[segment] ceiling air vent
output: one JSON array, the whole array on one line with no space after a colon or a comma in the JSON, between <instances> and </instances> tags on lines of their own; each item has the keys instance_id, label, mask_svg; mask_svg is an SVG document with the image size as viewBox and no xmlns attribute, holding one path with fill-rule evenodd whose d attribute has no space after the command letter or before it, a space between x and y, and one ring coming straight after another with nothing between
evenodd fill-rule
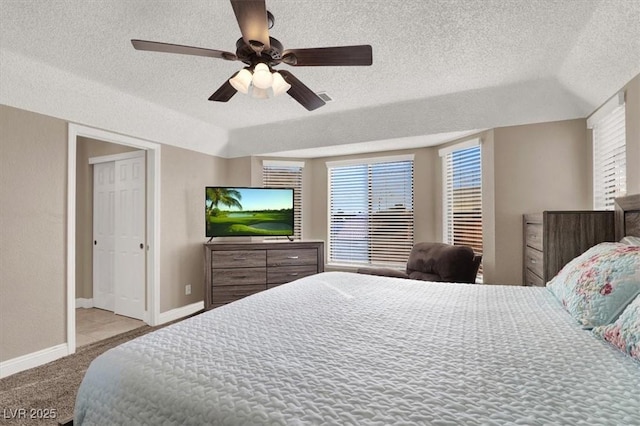
<instances>
[{"instance_id":1,"label":"ceiling air vent","mask_svg":"<svg viewBox=\"0 0 640 426\"><path fill-rule=\"evenodd\" d=\"M332 102L334 100L328 93L324 92L319 92L317 93L316 93L322 100L328 103L328 102Z\"/></svg>"}]
</instances>

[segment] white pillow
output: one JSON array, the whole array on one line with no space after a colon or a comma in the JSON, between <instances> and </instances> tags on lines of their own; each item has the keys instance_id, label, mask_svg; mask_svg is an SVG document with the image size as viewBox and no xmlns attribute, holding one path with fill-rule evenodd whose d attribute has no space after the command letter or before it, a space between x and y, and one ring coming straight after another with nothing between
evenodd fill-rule
<instances>
[{"instance_id":1,"label":"white pillow","mask_svg":"<svg viewBox=\"0 0 640 426\"><path fill-rule=\"evenodd\" d=\"M624 238L619 241L624 244L636 246L640 246L640 237L632 236L625 236Z\"/></svg>"}]
</instances>

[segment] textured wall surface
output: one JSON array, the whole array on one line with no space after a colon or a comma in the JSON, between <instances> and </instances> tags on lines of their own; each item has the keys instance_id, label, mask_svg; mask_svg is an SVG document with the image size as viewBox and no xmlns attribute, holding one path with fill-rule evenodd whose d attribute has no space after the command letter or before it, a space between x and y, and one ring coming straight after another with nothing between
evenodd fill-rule
<instances>
[{"instance_id":1,"label":"textured wall surface","mask_svg":"<svg viewBox=\"0 0 640 426\"><path fill-rule=\"evenodd\" d=\"M483 259L485 267L484 278L486 283L499 284L522 284L522 214L551 209L589 209L591 201L590 188L590 147L587 141L585 119L557 122L499 128L479 135L483 141L483 219L485 227L483 234L485 249ZM313 195L311 203L313 213L305 232L306 237L327 240L327 209L328 191L326 162L349 158L369 158L378 155L390 155L410 152L415 154L414 188L415 214L415 241L442 241L442 167L438 152L439 146L408 151L385 152L368 155L318 158L308 161L313 178L305 184L305 191L310 191Z\"/></svg>"},{"instance_id":2,"label":"textured wall surface","mask_svg":"<svg viewBox=\"0 0 640 426\"><path fill-rule=\"evenodd\" d=\"M66 293L65 288L67 148L67 125L65 121L0 105L0 183L0 344L0 362L64 343L66 339Z\"/></svg>"},{"instance_id":3,"label":"textured wall surface","mask_svg":"<svg viewBox=\"0 0 640 426\"><path fill-rule=\"evenodd\" d=\"M572 210L591 209L590 176L590 147L587 141L586 121L583 119L494 129L495 253L496 265L492 284L522 284L522 215L526 213L534 213L546 210Z\"/></svg>"},{"instance_id":4,"label":"textured wall surface","mask_svg":"<svg viewBox=\"0 0 640 426\"><path fill-rule=\"evenodd\" d=\"M161 200L161 258L160 272L161 286L160 313L204 300L204 253L203 244L206 240L204 211L205 187L225 184L227 171L226 160L189 150L164 145L162 149ZM185 295L185 285L192 285L192 295Z\"/></svg>"},{"instance_id":5,"label":"textured wall surface","mask_svg":"<svg viewBox=\"0 0 640 426\"><path fill-rule=\"evenodd\" d=\"M66 251L67 122L27 111L0 105L0 182L0 302L0 362L66 343ZM197 152L170 146L162 146L161 261L161 312L203 300L203 244L205 240L203 204L205 185L226 184L226 160ZM78 205L78 226L84 229L78 239L86 239L90 221L85 214L88 207L82 200L91 186L86 174L79 173ZM93 141L90 145L98 144L96 149L85 146L88 140L80 140L77 155L81 158L120 151L120 147ZM91 276L86 264L90 251L80 244L78 256L82 265L78 264L79 278ZM84 281L76 297L89 297ZM192 295L186 296L183 290L186 284L192 284Z\"/></svg>"}]
</instances>

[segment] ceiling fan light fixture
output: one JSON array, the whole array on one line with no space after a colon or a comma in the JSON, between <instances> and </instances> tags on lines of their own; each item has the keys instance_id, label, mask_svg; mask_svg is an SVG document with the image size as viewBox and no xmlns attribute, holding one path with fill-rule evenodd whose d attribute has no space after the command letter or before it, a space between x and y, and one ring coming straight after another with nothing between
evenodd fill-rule
<instances>
[{"instance_id":1,"label":"ceiling fan light fixture","mask_svg":"<svg viewBox=\"0 0 640 426\"><path fill-rule=\"evenodd\" d=\"M229 81L233 88L242 93L247 94L252 81L252 75L250 71L245 68L240 71L233 77Z\"/></svg>"},{"instance_id":2,"label":"ceiling fan light fixture","mask_svg":"<svg viewBox=\"0 0 640 426\"><path fill-rule=\"evenodd\" d=\"M251 93L251 97L255 98L256 99L268 99L269 97L269 91L268 89L264 89L254 86L253 87Z\"/></svg>"},{"instance_id":3,"label":"ceiling fan light fixture","mask_svg":"<svg viewBox=\"0 0 640 426\"><path fill-rule=\"evenodd\" d=\"M288 91L291 87L291 85L285 81L281 74L277 72L273 72L273 82L272 87L274 96L278 96Z\"/></svg>"},{"instance_id":4,"label":"ceiling fan light fixture","mask_svg":"<svg viewBox=\"0 0 640 426\"><path fill-rule=\"evenodd\" d=\"M255 67L252 82L255 87L261 89L267 89L271 87L273 83L273 77L271 72L269 68L266 64L262 63L258 63Z\"/></svg>"}]
</instances>

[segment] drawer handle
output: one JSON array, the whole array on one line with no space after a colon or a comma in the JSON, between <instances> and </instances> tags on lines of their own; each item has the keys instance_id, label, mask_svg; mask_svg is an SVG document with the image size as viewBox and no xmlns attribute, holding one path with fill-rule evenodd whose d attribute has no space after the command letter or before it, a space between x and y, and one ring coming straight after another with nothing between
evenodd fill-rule
<instances>
[{"instance_id":1,"label":"drawer handle","mask_svg":"<svg viewBox=\"0 0 640 426\"><path fill-rule=\"evenodd\" d=\"M236 278L240 279L244 279L249 277L246 275L239 275L237 276L236 277Z\"/></svg>"},{"instance_id":2,"label":"drawer handle","mask_svg":"<svg viewBox=\"0 0 640 426\"><path fill-rule=\"evenodd\" d=\"M297 276L300 274L298 273L289 273L289 276Z\"/></svg>"},{"instance_id":3,"label":"drawer handle","mask_svg":"<svg viewBox=\"0 0 640 426\"><path fill-rule=\"evenodd\" d=\"M530 259L530 263L535 264L537 263L534 259Z\"/></svg>"},{"instance_id":4,"label":"drawer handle","mask_svg":"<svg viewBox=\"0 0 640 426\"><path fill-rule=\"evenodd\" d=\"M246 257L234 257L233 260L246 260Z\"/></svg>"},{"instance_id":5,"label":"drawer handle","mask_svg":"<svg viewBox=\"0 0 640 426\"><path fill-rule=\"evenodd\" d=\"M291 259L297 259L300 257L298 256L289 256L286 258Z\"/></svg>"}]
</instances>

